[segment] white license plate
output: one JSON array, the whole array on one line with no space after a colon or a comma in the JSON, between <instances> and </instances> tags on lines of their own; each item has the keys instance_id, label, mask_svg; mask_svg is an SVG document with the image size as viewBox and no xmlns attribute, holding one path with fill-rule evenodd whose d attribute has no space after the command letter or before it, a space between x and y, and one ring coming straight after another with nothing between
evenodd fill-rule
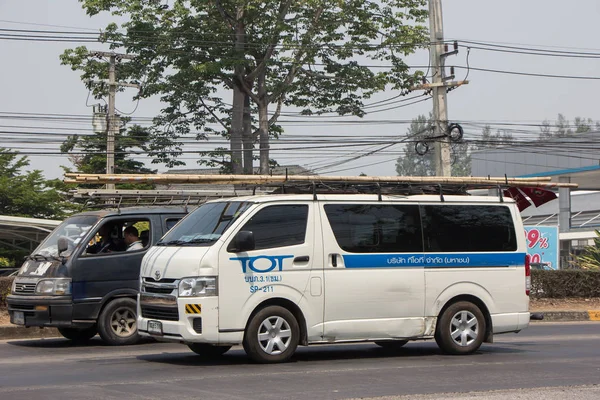
<instances>
[{"instance_id":1,"label":"white license plate","mask_svg":"<svg viewBox=\"0 0 600 400\"><path fill-rule=\"evenodd\" d=\"M162 322L158 321L155 321L151 320L153 321L148 321L147 330L149 334L157 335L161 335L163 334L162 327Z\"/></svg>"},{"instance_id":2,"label":"white license plate","mask_svg":"<svg viewBox=\"0 0 600 400\"><path fill-rule=\"evenodd\" d=\"M19 325L24 325L25 323L25 321L24 312L16 311L14 312L13 313L13 323Z\"/></svg>"}]
</instances>

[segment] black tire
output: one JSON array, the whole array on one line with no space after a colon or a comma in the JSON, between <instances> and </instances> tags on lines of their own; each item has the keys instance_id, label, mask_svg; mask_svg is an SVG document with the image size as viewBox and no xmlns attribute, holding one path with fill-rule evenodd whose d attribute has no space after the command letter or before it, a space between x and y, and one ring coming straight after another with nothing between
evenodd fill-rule
<instances>
[{"instance_id":1,"label":"black tire","mask_svg":"<svg viewBox=\"0 0 600 400\"><path fill-rule=\"evenodd\" d=\"M401 348L408 343L408 340L390 340L388 341L375 341L375 344L385 349L393 350L397 350Z\"/></svg>"},{"instance_id":2,"label":"black tire","mask_svg":"<svg viewBox=\"0 0 600 400\"><path fill-rule=\"evenodd\" d=\"M217 358L221 356L227 352L232 346L220 346L212 345L204 343L188 343L187 346L195 353L201 357L205 359L212 359Z\"/></svg>"},{"instance_id":3,"label":"black tire","mask_svg":"<svg viewBox=\"0 0 600 400\"><path fill-rule=\"evenodd\" d=\"M67 339L76 342L84 342L89 340L95 336L98 332L96 326L94 325L87 328L63 328L61 327L57 328L60 334Z\"/></svg>"},{"instance_id":4,"label":"black tire","mask_svg":"<svg viewBox=\"0 0 600 400\"><path fill-rule=\"evenodd\" d=\"M486 329L486 322L482 311L473 303L466 301L459 301L449 306L438 319L436 330L435 339L438 345L443 352L454 355L461 355L470 354L478 350L484 340Z\"/></svg>"},{"instance_id":5,"label":"black tire","mask_svg":"<svg viewBox=\"0 0 600 400\"><path fill-rule=\"evenodd\" d=\"M130 298L119 298L109 302L102 311L98 319L98 330L101 337L108 345L129 345L137 343L140 338L137 329L136 301Z\"/></svg>"},{"instance_id":6,"label":"black tire","mask_svg":"<svg viewBox=\"0 0 600 400\"><path fill-rule=\"evenodd\" d=\"M250 321L246 329L243 342L243 347L246 352L255 362L262 363L275 363L288 361L294 353L298 345L300 333L298 322L292 313L288 310L279 306L269 306L264 308L255 314ZM259 339L259 333L263 339Z\"/></svg>"}]
</instances>

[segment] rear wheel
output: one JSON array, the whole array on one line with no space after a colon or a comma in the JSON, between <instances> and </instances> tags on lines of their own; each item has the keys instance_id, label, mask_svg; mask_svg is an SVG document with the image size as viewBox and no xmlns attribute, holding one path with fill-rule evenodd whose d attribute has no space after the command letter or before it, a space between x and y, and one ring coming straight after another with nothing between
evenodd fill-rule
<instances>
[{"instance_id":1,"label":"rear wheel","mask_svg":"<svg viewBox=\"0 0 600 400\"><path fill-rule=\"evenodd\" d=\"M444 312L438 320L435 338L438 345L445 353L459 355L472 353L479 349L483 342L486 330L486 322L483 314L479 308L473 303L466 301L459 301L449 306Z\"/></svg>"},{"instance_id":2,"label":"rear wheel","mask_svg":"<svg viewBox=\"0 0 600 400\"><path fill-rule=\"evenodd\" d=\"M139 341L139 335L137 331L136 301L130 298L118 298L107 304L101 313L98 322L98 330L101 337L105 342L111 345L127 345L134 344Z\"/></svg>"},{"instance_id":3,"label":"rear wheel","mask_svg":"<svg viewBox=\"0 0 600 400\"><path fill-rule=\"evenodd\" d=\"M233 346L216 346L204 343L188 343L187 346L195 353L204 358L208 359L217 358L221 356L229 350Z\"/></svg>"},{"instance_id":4,"label":"rear wheel","mask_svg":"<svg viewBox=\"0 0 600 400\"><path fill-rule=\"evenodd\" d=\"M375 344L385 349L394 350L400 349L401 348L408 343L408 340L390 340L388 341L375 341Z\"/></svg>"},{"instance_id":5,"label":"rear wheel","mask_svg":"<svg viewBox=\"0 0 600 400\"><path fill-rule=\"evenodd\" d=\"M97 329L95 325L87 328L57 328L60 334L67 339L76 342L83 342L89 340L97 334Z\"/></svg>"},{"instance_id":6,"label":"rear wheel","mask_svg":"<svg viewBox=\"0 0 600 400\"><path fill-rule=\"evenodd\" d=\"M279 306L268 306L256 313L251 320L246 330L244 337L243 345L246 352L254 361L261 363L270 363L285 362L294 354L299 342L299 326L297 321L293 314L288 310Z\"/></svg>"}]
</instances>

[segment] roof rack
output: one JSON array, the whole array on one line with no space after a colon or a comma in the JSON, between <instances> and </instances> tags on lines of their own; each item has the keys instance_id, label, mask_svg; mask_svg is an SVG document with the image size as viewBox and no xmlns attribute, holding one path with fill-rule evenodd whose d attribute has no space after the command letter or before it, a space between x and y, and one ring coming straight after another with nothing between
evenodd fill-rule
<instances>
[{"instance_id":1,"label":"roof rack","mask_svg":"<svg viewBox=\"0 0 600 400\"><path fill-rule=\"evenodd\" d=\"M319 194L366 193L377 194L380 200L382 195L439 194L442 201L444 194L468 194L468 190L485 188L498 190L499 199L503 202L503 189L513 187L525 187L551 190L559 188L578 188L577 183L552 183L550 177L530 178L486 177L451 177L381 176L377 177L361 176L278 175L190 175L168 174L92 174L66 173L64 182L79 184L134 183L232 185L232 189L220 191L210 190L111 190L101 189L87 190L79 189L76 193L82 195L101 197L106 199L118 197L122 199L127 198L130 202L136 199L159 199L165 204L188 204L192 199L198 204L209 199L254 194L296 193Z\"/></svg>"}]
</instances>

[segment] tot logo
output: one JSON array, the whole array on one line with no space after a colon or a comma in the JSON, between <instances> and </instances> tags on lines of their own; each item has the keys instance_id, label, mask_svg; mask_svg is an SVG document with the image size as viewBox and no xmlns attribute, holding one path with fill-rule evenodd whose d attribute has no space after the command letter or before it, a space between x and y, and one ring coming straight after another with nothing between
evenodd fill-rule
<instances>
[{"instance_id":1,"label":"tot logo","mask_svg":"<svg viewBox=\"0 0 600 400\"><path fill-rule=\"evenodd\" d=\"M282 255L280 256L264 256L246 257L242 257L230 258L230 260L234 260L240 261L242 268L242 273L247 273L248 269L253 272L258 273L266 273L271 272L275 270L282 271L283 267L283 260L289 258L293 258L293 255ZM262 259L269 260L270 264L263 268L255 265L256 261Z\"/></svg>"}]
</instances>

